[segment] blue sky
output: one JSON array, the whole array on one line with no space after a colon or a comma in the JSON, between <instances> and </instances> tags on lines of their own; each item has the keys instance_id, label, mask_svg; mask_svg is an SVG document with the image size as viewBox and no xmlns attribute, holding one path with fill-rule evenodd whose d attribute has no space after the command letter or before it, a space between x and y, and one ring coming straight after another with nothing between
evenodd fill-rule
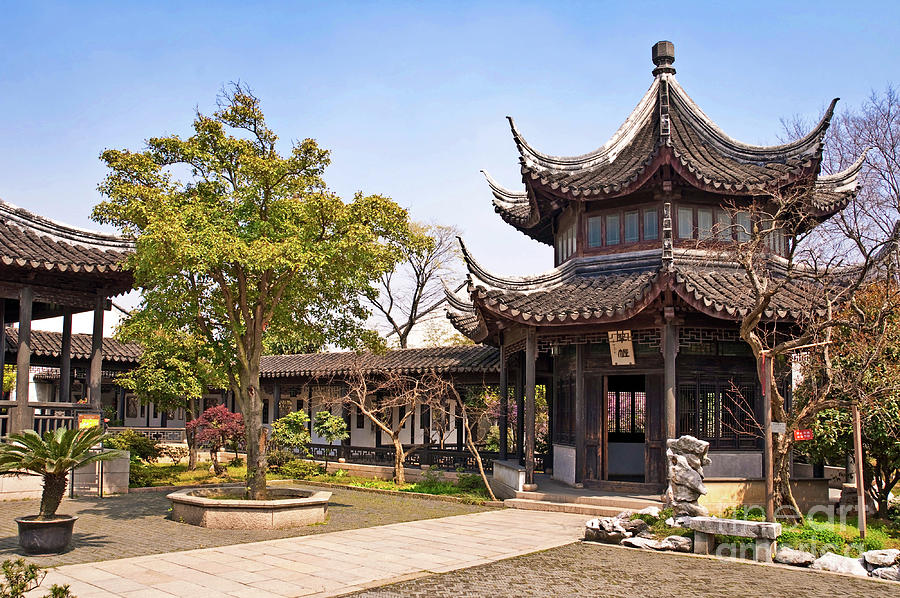
<instances>
[{"instance_id":1,"label":"blue sky","mask_svg":"<svg viewBox=\"0 0 900 598\"><path fill-rule=\"evenodd\" d=\"M0 2L0 115L0 198L73 225L98 227L89 221L90 208L101 199L95 188L105 174L97 156L106 147L139 148L147 136L187 132L195 106L210 112L220 86L235 79L248 83L261 98L269 121L285 142L311 136L334 153L326 181L345 198L358 190L392 196L417 219L459 225L476 258L499 274L535 273L552 267L552 251L506 226L493 212L480 169L486 169L505 186L520 187L517 156L504 116L512 115L529 142L547 153L569 155L592 150L608 139L651 83L650 47L661 38L675 42L677 78L698 103L731 136L750 143L776 143L780 118L797 114L813 119L833 96L847 106L857 105L873 90L898 81L900 8L897 3L675 2L458 2L198 3L184 1L148 3L54 2Z\"/></svg>"}]
</instances>

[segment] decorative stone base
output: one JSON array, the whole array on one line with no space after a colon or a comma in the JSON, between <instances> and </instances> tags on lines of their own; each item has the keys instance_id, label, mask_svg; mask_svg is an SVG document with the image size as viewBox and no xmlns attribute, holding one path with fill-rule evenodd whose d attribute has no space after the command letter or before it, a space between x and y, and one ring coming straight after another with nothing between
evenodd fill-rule
<instances>
[{"instance_id":1,"label":"decorative stone base","mask_svg":"<svg viewBox=\"0 0 900 598\"><path fill-rule=\"evenodd\" d=\"M270 500L239 500L214 498L215 494L224 491L243 491L243 486L208 488L177 491L168 495L172 503L172 520L212 529L277 529L309 525L324 522L327 516L327 508L331 493L326 491L314 491L282 487L268 489Z\"/></svg>"}]
</instances>

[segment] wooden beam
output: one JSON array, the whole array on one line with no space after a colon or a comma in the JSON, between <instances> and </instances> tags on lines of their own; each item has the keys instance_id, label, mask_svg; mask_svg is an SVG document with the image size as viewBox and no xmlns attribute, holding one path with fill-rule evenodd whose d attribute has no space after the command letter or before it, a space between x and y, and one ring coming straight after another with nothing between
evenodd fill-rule
<instances>
[{"instance_id":1,"label":"wooden beam","mask_svg":"<svg viewBox=\"0 0 900 598\"><path fill-rule=\"evenodd\" d=\"M60 401L68 403L71 399L71 348L72 326L72 313L66 313L63 317L63 322L61 346L60 369Z\"/></svg>"},{"instance_id":2,"label":"wooden beam","mask_svg":"<svg viewBox=\"0 0 900 598\"><path fill-rule=\"evenodd\" d=\"M106 297L98 296L95 301L92 337L92 344L89 375L89 403L93 411L100 411L102 407L101 402L102 351L103 329L104 310L106 303Z\"/></svg>"},{"instance_id":3,"label":"wooden beam","mask_svg":"<svg viewBox=\"0 0 900 598\"><path fill-rule=\"evenodd\" d=\"M584 343L575 345L576 353L575 408L575 483L583 482L586 472L585 468L586 460L586 408L584 372L585 366Z\"/></svg>"},{"instance_id":4,"label":"wooden beam","mask_svg":"<svg viewBox=\"0 0 900 598\"><path fill-rule=\"evenodd\" d=\"M535 489L534 475L535 419L536 370L537 348L536 332L534 328L529 328L526 338L525 366L525 482L526 488Z\"/></svg>"},{"instance_id":5,"label":"wooden beam","mask_svg":"<svg viewBox=\"0 0 900 598\"><path fill-rule=\"evenodd\" d=\"M508 371L506 362L507 356L507 351L503 344L501 335L500 355L499 406L500 411L499 418L499 459L504 460L508 459Z\"/></svg>"},{"instance_id":6,"label":"wooden beam","mask_svg":"<svg viewBox=\"0 0 900 598\"><path fill-rule=\"evenodd\" d=\"M14 413L14 421L11 431L16 432L33 429L33 409L29 404L29 383L31 348L31 329L33 298L32 288L25 286L19 289L19 321L16 378L16 405Z\"/></svg>"}]
</instances>

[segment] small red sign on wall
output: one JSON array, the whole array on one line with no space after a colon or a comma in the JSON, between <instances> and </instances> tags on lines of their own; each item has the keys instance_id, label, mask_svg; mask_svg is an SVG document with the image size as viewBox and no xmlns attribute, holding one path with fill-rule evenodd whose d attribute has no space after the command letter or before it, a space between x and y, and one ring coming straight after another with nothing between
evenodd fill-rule
<instances>
[{"instance_id":1,"label":"small red sign on wall","mask_svg":"<svg viewBox=\"0 0 900 598\"><path fill-rule=\"evenodd\" d=\"M813 440L813 431L810 429L799 429L794 431L794 440L798 441Z\"/></svg>"}]
</instances>

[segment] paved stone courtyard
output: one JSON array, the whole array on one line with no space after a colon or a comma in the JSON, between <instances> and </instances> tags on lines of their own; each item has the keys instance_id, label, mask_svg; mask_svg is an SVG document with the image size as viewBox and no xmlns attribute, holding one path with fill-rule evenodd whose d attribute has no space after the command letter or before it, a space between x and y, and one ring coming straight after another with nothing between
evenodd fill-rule
<instances>
[{"instance_id":1,"label":"paved stone courtyard","mask_svg":"<svg viewBox=\"0 0 900 598\"><path fill-rule=\"evenodd\" d=\"M700 598L770 597L815 598L838 596L845 598L898 598L900 584L802 570L669 553L660 553L578 542L541 552L347 595L356 598L457 598L463 596L489 596L493 598L518 598L523 596L558 597L569 596L615 598L668 598L672 596L688 596Z\"/></svg>"},{"instance_id":2,"label":"paved stone courtyard","mask_svg":"<svg viewBox=\"0 0 900 598\"><path fill-rule=\"evenodd\" d=\"M70 584L72 592L80 598L144 597L161 598L184 596L192 598L318 596L332 596L413 577L468 567L572 543L582 532L584 516L562 513L542 513L510 509L502 509L436 519L423 520L309 536L107 561L63 566L50 571L43 584Z\"/></svg>"},{"instance_id":3,"label":"paved stone courtyard","mask_svg":"<svg viewBox=\"0 0 900 598\"><path fill-rule=\"evenodd\" d=\"M454 502L447 502L340 489L329 489L333 492L328 511L328 523L287 530L213 530L177 523L166 518L170 505L165 492L136 493L99 499L91 498L65 499L59 512L78 516L74 536L75 548L61 555L30 557L32 561L44 566L52 566L227 545L303 535L318 534L349 529L486 511L491 509ZM18 556L17 528L13 518L38 513L38 500L0 502L3 515L0 519L0 560Z\"/></svg>"}]
</instances>

